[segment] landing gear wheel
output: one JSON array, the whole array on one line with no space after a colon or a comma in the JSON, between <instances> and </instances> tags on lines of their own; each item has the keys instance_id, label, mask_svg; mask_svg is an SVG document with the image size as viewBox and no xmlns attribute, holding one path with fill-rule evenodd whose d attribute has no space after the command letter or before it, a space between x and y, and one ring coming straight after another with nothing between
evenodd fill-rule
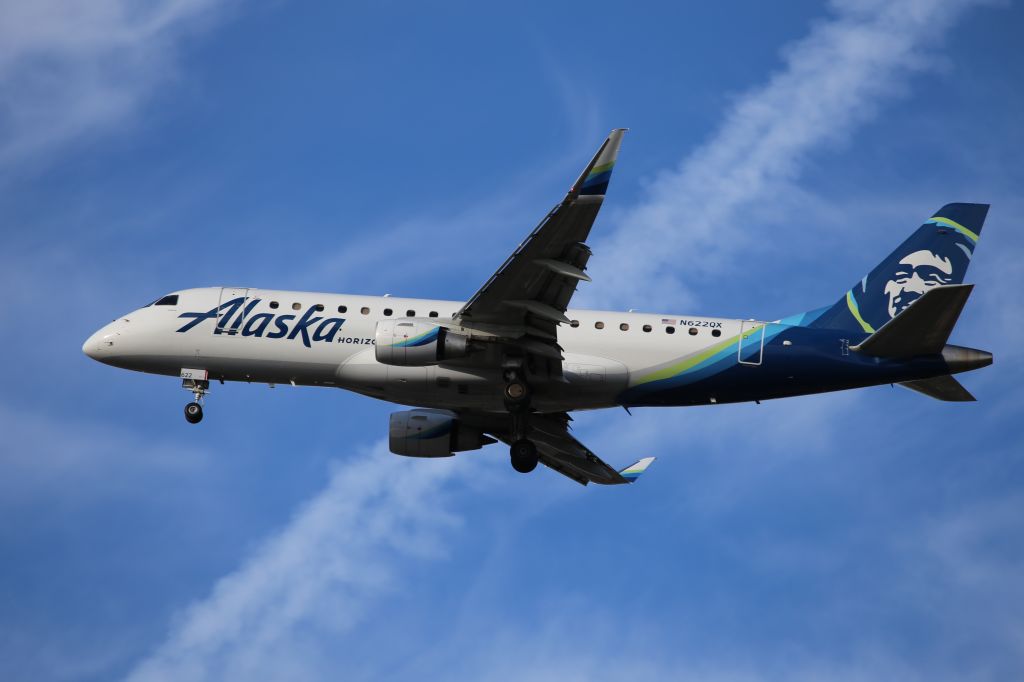
<instances>
[{"instance_id":1,"label":"landing gear wheel","mask_svg":"<svg viewBox=\"0 0 1024 682\"><path fill-rule=\"evenodd\" d=\"M511 413L521 413L528 410L531 396L528 384L517 378L509 381L504 388L504 402L507 410Z\"/></svg>"},{"instance_id":2,"label":"landing gear wheel","mask_svg":"<svg viewBox=\"0 0 1024 682\"><path fill-rule=\"evenodd\" d=\"M184 410L186 420L192 424L197 424L203 419L203 409L201 403L203 399L209 392L209 380L206 378L200 379L191 377L199 374L204 377L208 376L207 370L194 370L182 369L182 377L190 377L182 379L182 387L190 392L194 397L194 401L186 405Z\"/></svg>"},{"instance_id":3,"label":"landing gear wheel","mask_svg":"<svg viewBox=\"0 0 1024 682\"><path fill-rule=\"evenodd\" d=\"M530 473L535 469L538 463L538 456L537 449L534 443L527 439L521 439L512 443L510 450L510 454L512 466L517 472L524 473Z\"/></svg>"},{"instance_id":4,"label":"landing gear wheel","mask_svg":"<svg viewBox=\"0 0 1024 682\"><path fill-rule=\"evenodd\" d=\"M203 417L203 410L201 405L197 402L193 402L188 404L187 404L184 410L186 420L190 423L193 424L199 423Z\"/></svg>"},{"instance_id":5,"label":"landing gear wheel","mask_svg":"<svg viewBox=\"0 0 1024 682\"><path fill-rule=\"evenodd\" d=\"M516 379L508 383L505 388L505 397L512 401L521 401L528 396L528 388L526 384L520 380Z\"/></svg>"}]
</instances>

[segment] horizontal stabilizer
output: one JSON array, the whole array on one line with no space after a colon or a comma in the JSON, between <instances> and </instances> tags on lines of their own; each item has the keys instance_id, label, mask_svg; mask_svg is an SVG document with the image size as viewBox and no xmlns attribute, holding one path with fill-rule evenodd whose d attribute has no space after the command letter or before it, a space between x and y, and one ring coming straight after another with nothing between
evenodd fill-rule
<instances>
[{"instance_id":1,"label":"horizontal stabilizer","mask_svg":"<svg viewBox=\"0 0 1024 682\"><path fill-rule=\"evenodd\" d=\"M904 311L889 321L857 346L850 346L852 350L868 355L894 359L941 353L974 286L958 284L933 287L907 307Z\"/></svg>"},{"instance_id":2,"label":"horizontal stabilizer","mask_svg":"<svg viewBox=\"0 0 1024 682\"><path fill-rule=\"evenodd\" d=\"M965 402L977 400L968 390L953 377L949 375L944 375L927 379L903 382L900 385L938 400L956 402Z\"/></svg>"},{"instance_id":3,"label":"horizontal stabilizer","mask_svg":"<svg viewBox=\"0 0 1024 682\"><path fill-rule=\"evenodd\" d=\"M629 482L635 482L647 469L654 461L656 457L646 457L619 471L620 475Z\"/></svg>"}]
</instances>

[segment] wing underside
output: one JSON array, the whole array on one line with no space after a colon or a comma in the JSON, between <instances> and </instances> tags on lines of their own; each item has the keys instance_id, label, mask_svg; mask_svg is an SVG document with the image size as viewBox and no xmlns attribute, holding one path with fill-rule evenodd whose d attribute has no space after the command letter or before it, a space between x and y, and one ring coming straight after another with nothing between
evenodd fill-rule
<instances>
[{"instance_id":1,"label":"wing underside","mask_svg":"<svg viewBox=\"0 0 1024 682\"><path fill-rule=\"evenodd\" d=\"M632 483L648 468L655 458L644 458L621 470L614 469L570 434L570 418L566 413L555 414L533 415L527 436L537 446L540 463L565 476L583 485L590 483L608 485ZM508 432L493 434L505 442L511 444L512 438Z\"/></svg>"},{"instance_id":2,"label":"wing underside","mask_svg":"<svg viewBox=\"0 0 1024 682\"><path fill-rule=\"evenodd\" d=\"M585 271L591 252L586 242L603 200L625 130L617 129L610 134L562 201L553 208L530 234L455 316L455 324L493 334L523 353L553 363L553 374L560 374L561 348L557 342L557 324L568 322L565 313L580 281L590 281Z\"/></svg>"}]
</instances>

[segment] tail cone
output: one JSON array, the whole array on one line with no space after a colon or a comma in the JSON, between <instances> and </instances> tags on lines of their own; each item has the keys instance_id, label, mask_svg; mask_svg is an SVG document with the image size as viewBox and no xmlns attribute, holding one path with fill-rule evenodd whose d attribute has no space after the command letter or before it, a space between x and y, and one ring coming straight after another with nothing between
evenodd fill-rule
<instances>
[{"instance_id":1,"label":"tail cone","mask_svg":"<svg viewBox=\"0 0 1024 682\"><path fill-rule=\"evenodd\" d=\"M943 348L942 355L950 373L957 373L985 367L993 363L993 357L991 353L986 351L954 345L947 345Z\"/></svg>"}]
</instances>

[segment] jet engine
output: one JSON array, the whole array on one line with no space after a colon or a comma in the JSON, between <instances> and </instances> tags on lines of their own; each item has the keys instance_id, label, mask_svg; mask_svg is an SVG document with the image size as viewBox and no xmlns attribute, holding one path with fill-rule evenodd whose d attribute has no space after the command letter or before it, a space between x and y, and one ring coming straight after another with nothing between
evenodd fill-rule
<instances>
[{"instance_id":1,"label":"jet engine","mask_svg":"<svg viewBox=\"0 0 1024 682\"><path fill-rule=\"evenodd\" d=\"M496 441L478 430L467 427L457 419L454 413L442 410L415 409L391 414L389 428L389 448L393 454L414 457L448 457L459 451L475 450Z\"/></svg>"},{"instance_id":2,"label":"jet engine","mask_svg":"<svg viewBox=\"0 0 1024 682\"><path fill-rule=\"evenodd\" d=\"M454 333L439 325L410 319L396 319L379 321L375 333L375 356L378 362L389 365L406 366L423 366L437 364L449 359L463 357L469 353L470 347L469 338L463 335Z\"/></svg>"}]
</instances>

